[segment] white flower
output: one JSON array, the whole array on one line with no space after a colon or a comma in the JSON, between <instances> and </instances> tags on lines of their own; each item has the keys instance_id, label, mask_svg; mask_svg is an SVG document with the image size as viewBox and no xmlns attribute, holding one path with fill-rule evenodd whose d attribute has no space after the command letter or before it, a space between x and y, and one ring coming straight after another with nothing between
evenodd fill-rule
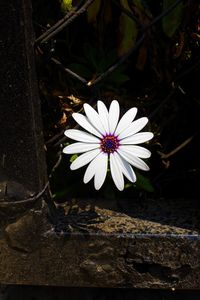
<instances>
[{"instance_id":1,"label":"white flower","mask_svg":"<svg viewBox=\"0 0 200 300\"><path fill-rule=\"evenodd\" d=\"M83 181L87 184L94 176L94 185L96 190L100 189L104 182L107 174L108 162L110 165L111 175L116 186L121 192L124 188L124 179L123 175L132 182L136 182L136 176L132 166L145 171L149 170L149 166L140 158L148 158L151 156L151 152L145 148L136 145L142 143L143 143L153 138L153 133L149 132L145 132L137 133L144 128L148 121L148 120L145 116L134 121L137 111L135 107L128 110L119 121L120 110L118 101L113 100L108 111L102 100L97 102L98 113L88 104L84 104L84 109L86 116L78 113L73 113L73 117L80 126L90 133L75 129L70 129L65 131L66 136L79 142L71 144L64 148L63 151L65 154L84 153L74 160L70 166L71 170L75 170L87 164L89 164L86 170Z\"/></svg>"}]
</instances>

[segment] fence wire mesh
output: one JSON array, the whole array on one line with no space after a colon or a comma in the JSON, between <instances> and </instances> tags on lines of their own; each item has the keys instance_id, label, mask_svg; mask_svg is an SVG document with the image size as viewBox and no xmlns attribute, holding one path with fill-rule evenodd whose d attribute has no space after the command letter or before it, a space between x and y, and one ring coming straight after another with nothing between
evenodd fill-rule
<instances>
[{"instance_id":1,"label":"fence wire mesh","mask_svg":"<svg viewBox=\"0 0 200 300\"><path fill-rule=\"evenodd\" d=\"M199 51L200 41L200 29L198 13L199 5L195 1L185 0L164 0L157 3L153 1L128 0L124 1L112 0L106 1L89 0L85 1L72 1L76 4L61 18L52 18L50 25L45 21L37 26L35 46L37 55L45 66L45 76L39 69L39 76L43 76L42 81L47 82L47 89L42 91L45 104L44 125L46 129L45 136L47 150L54 148L57 153L57 160L51 163L53 172L60 166L61 158L62 144L68 140L63 134L66 128L76 128L70 115L74 112L81 112L83 108L83 103L88 102L94 106L97 99L108 99L107 105L111 99L121 99L125 108L135 105L148 116L151 122L151 127L155 135L153 161L155 166L151 176L151 182L156 188L156 198L164 192L168 193L167 182L182 182L183 174L181 170L178 174L179 167L170 165L170 159L199 135L199 130L196 125L198 116L195 116L199 108L197 92L197 76L200 65ZM73 50L81 46L86 36L82 36L81 25L86 26L88 10L98 1L101 5L109 3L117 10L118 18L123 14L134 22L137 33L135 41L125 52L118 54L100 70L93 69L87 76L78 68L71 68L71 56L74 63L78 59L83 60L84 52L79 48L76 54L65 58L64 52L73 39ZM132 71L131 80L122 87L116 83L111 93L106 84L112 75L123 67L129 75ZM168 36L163 31L163 21L170 17L171 27L167 29L173 31ZM193 179L200 173L196 167L191 176L192 185L195 185L193 191L196 196L198 187ZM190 120L187 124L183 124L183 115L187 113L189 107L191 114ZM119 32L111 26L109 34L111 39L115 39ZM191 174L192 164L184 168L185 178ZM56 120L55 113L60 100L62 108ZM75 108L68 105L75 93ZM135 9L139 2L144 8L141 15L139 9ZM178 8L181 4L184 9L180 20L180 12ZM68 46L62 51L63 39ZM140 55L145 57L148 62L146 67L144 62ZM139 72L135 72L138 62L143 66L139 66ZM179 121L184 130L175 125ZM61 40L61 45L58 52L56 47ZM99 31L92 23L92 30ZM59 118L62 122L61 126L57 126ZM87 40L90 44L91 31ZM99 37L97 32L96 37L92 36L93 40ZM74 27L78 35L73 34ZM115 40L113 47L118 46ZM51 85L58 80L59 84ZM61 73L63 78L57 79ZM59 83L64 79L62 87ZM55 94L56 99L51 100ZM156 8L152 11L149 7ZM64 117L61 115L64 110ZM43 95L47 95L46 99Z\"/></svg>"},{"instance_id":2,"label":"fence wire mesh","mask_svg":"<svg viewBox=\"0 0 200 300\"><path fill-rule=\"evenodd\" d=\"M148 25L144 25L134 14L127 9L117 0L111 0L115 5L119 7L122 12L135 21L139 29L139 34L136 42L132 48L124 55L117 60L114 64L109 67L102 73L93 79L88 80L64 65L61 61L51 55L49 59L58 67L71 76L87 86L93 86L100 82L111 73L115 70L128 59L132 53L138 50L138 49L144 41L146 37L147 32L158 22L163 18L169 14L176 8L179 3L184 2L184 0L177 0L173 2L168 8L163 11L152 20L150 21ZM52 39L56 37L57 34L68 26L78 18L82 14L83 14L94 1L95 0L88 0L86 1L81 1L61 19L39 36L36 40L36 46L41 54L45 54L44 53L41 46L48 42L52 42Z\"/></svg>"}]
</instances>

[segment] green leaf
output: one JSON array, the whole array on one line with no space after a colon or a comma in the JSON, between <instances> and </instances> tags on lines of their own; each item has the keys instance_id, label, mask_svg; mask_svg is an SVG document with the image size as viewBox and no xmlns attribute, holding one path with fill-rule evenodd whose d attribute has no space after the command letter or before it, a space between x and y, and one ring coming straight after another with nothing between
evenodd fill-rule
<instances>
[{"instance_id":1,"label":"green leaf","mask_svg":"<svg viewBox=\"0 0 200 300\"><path fill-rule=\"evenodd\" d=\"M87 17L88 23L95 23L96 21L97 16L99 12L101 4L101 0L95 0L89 7L87 10Z\"/></svg>"},{"instance_id":2,"label":"green leaf","mask_svg":"<svg viewBox=\"0 0 200 300\"><path fill-rule=\"evenodd\" d=\"M61 3L61 10L64 14L71 10L73 8L72 4L72 0L62 0Z\"/></svg>"},{"instance_id":3,"label":"green leaf","mask_svg":"<svg viewBox=\"0 0 200 300\"><path fill-rule=\"evenodd\" d=\"M73 154L70 158L70 162L72 163L78 156L77 154Z\"/></svg>"},{"instance_id":4,"label":"green leaf","mask_svg":"<svg viewBox=\"0 0 200 300\"><path fill-rule=\"evenodd\" d=\"M125 74L121 73L123 72L118 71L118 72L116 71L112 73L108 78L109 82L110 81L114 84L119 84L119 85L124 83L128 81L129 79L130 81L130 77Z\"/></svg>"},{"instance_id":5,"label":"green leaf","mask_svg":"<svg viewBox=\"0 0 200 300\"><path fill-rule=\"evenodd\" d=\"M118 55L120 56L124 55L129 52L130 49L134 46L137 36L137 31L138 33L137 27L135 21L128 16L124 13L122 13L120 17L119 32L119 36ZM128 10L132 13L127 0L120 0L121 4L124 8Z\"/></svg>"},{"instance_id":6,"label":"green leaf","mask_svg":"<svg viewBox=\"0 0 200 300\"><path fill-rule=\"evenodd\" d=\"M72 64L71 64L68 66L70 70L71 69L74 72L84 77L90 78L92 76L92 72L87 68L88 67L81 64L75 63L74 63Z\"/></svg>"},{"instance_id":7,"label":"green leaf","mask_svg":"<svg viewBox=\"0 0 200 300\"><path fill-rule=\"evenodd\" d=\"M138 172L139 171L135 172L136 174L137 180L135 184L132 183L128 183L125 185L125 189L132 187L134 187L134 186L138 189L143 190L147 192L151 192L150 193L154 192L154 188L153 185L152 185L150 180L146 177L142 175Z\"/></svg>"},{"instance_id":8,"label":"green leaf","mask_svg":"<svg viewBox=\"0 0 200 300\"><path fill-rule=\"evenodd\" d=\"M71 143L67 142L64 142L63 145L65 147L69 145Z\"/></svg>"},{"instance_id":9,"label":"green leaf","mask_svg":"<svg viewBox=\"0 0 200 300\"><path fill-rule=\"evenodd\" d=\"M60 198L66 197L68 193L68 190L65 189L65 190L58 191L53 194L52 196L54 200Z\"/></svg>"},{"instance_id":10,"label":"green leaf","mask_svg":"<svg viewBox=\"0 0 200 300\"><path fill-rule=\"evenodd\" d=\"M134 0L133 2L136 7L138 7L142 12L144 9L144 8L142 4L141 0Z\"/></svg>"},{"instance_id":11,"label":"green leaf","mask_svg":"<svg viewBox=\"0 0 200 300\"><path fill-rule=\"evenodd\" d=\"M154 188L153 185L152 185L150 180L146 177L137 172L136 174L137 178L136 184L137 188L144 190L148 192L152 192L150 193L154 192Z\"/></svg>"},{"instance_id":12,"label":"green leaf","mask_svg":"<svg viewBox=\"0 0 200 300\"><path fill-rule=\"evenodd\" d=\"M164 32L168 37L172 37L179 27L181 23L183 14L183 4L181 1L171 12L162 19L162 27ZM163 0L163 11L167 10L174 2L174 0Z\"/></svg>"}]
</instances>

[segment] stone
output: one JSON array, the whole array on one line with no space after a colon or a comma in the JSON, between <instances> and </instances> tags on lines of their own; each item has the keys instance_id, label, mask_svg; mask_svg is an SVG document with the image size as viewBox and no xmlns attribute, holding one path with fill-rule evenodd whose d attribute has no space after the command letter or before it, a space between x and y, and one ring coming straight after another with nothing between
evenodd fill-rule
<instances>
[{"instance_id":1,"label":"stone","mask_svg":"<svg viewBox=\"0 0 200 300\"><path fill-rule=\"evenodd\" d=\"M90 203L94 204L95 200L89 200L84 212L80 200L70 210L68 204L61 205L65 212L65 220L62 215L63 226L58 233L56 225L59 218L54 223L49 220L47 207L40 211L32 210L4 228L1 233L0 244L0 282L4 284L10 282L16 284L62 286L87 287L104 287L168 289L198 289L200 280L200 244L198 224L198 214L196 222L197 228L193 223L193 229L183 227L182 219L176 221L176 225L170 224L170 217L164 224L146 219L148 212L136 202L135 216L140 214L140 218L131 216L125 213L118 212L96 206L90 210ZM168 210L173 210L173 205L177 206L176 201L171 201L168 205ZM167 208L167 204L162 203L160 208L164 212ZM73 217L69 215L72 210ZM147 207L146 203L142 203Z\"/></svg>"}]
</instances>

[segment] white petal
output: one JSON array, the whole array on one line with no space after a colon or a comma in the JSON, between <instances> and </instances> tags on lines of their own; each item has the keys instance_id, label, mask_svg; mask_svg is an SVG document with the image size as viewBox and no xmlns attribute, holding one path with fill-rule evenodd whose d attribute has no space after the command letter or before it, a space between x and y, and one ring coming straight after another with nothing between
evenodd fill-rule
<instances>
[{"instance_id":1,"label":"white petal","mask_svg":"<svg viewBox=\"0 0 200 300\"><path fill-rule=\"evenodd\" d=\"M118 135L125 129L129 126L134 119L137 113L137 108L134 107L134 108L129 109L122 117L118 124L116 129L115 134Z\"/></svg>"},{"instance_id":2,"label":"white petal","mask_svg":"<svg viewBox=\"0 0 200 300\"><path fill-rule=\"evenodd\" d=\"M83 128L87 130L89 132L101 138L102 136L102 134L93 127L89 121L87 117L79 113L73 113L72 116L77 123Z\"/></svg>"},{"instance_id":3,"label":"white petal","mask_svg":"<svg viewBox=\"0 0 200 300\"><path fill-rule=\"evenodd\" d=\"M99 138L96 137L90 134L80 130L74 129L69 129L65 131L64 134L68 137L74 140L87 143L98 143L100 142Z\"/></svg>"},{"instance_id":4,"label":"white petal","mask_svg":"<svg viewBox=\"0 0 200 300\"><path fill-rule=\"evenodd\" d=\"M96 170L94 180L94 185L96 190L99 190L103 184L105 180L107 174L108 162L108 156L107 154L102 152L99 158L98 162L96 162Z\"/></svg>"},{"instance_id":5,"label":"white petal","mask_svg":"<svg viewBox=\"0 0 200 300\"><path fill-rule=\"evenodd\" d=\"M100 119L99 115L89 104L85 103L84 105L84 109L87 116L90 122L97 130L103 134L105 134L105 130Z\"/></svg>"},{"instance_id":6,"label":"white petal","mask_svg":"<svg viewBox=\"0 0 200 300\"><path fill-rule=\"evenodd\" d=\"M114 182L117 188L121 191L124 189L124 180L122 172L118 162L116 159L116 151L115 153L111 153L110 156L110 164L111 174Z\"/></svg>"},{"instance_id":7,"label":"white petal","mask_svg":"<svg viewBox=\"0 0 200 300\"><path fill-rule=\"evenodd\" d=\"M144 117L142 118L141 118L131 123L129 127L128 127L119 134L118 138L121 139L128 137L138 132L142 129L144 128L144 127L148 122L148 118Z\"/></svg>"},{"instance_id":8,"label":"white petal","mask_svg":"<svg viewBox=\"0 0 200 300\"><path fill-rule=\"evenodd\" d=\"M142 170L144 171L148 171L149 169L148 165L142 160L139 158L135 156L129 152L119 149L118 148L118 153L129 163L137 168Z\"/></svg>"},{"instance_id":9,"label":"white petal","mask_svg":"<svg viewBox=\"0 0 200 300\"><path fill-rule=\"evenodd\" d=\"M136 177L135 173L132 168L130 164L126 161L118 154L116 152L115 157L122 172L126 177L126 178L132 182L135 182L136 181Z\"/></svg>"},{"instance_id":10,"label":"white petal","mask_svg":"<svg viewBox=\"0 0 200 300\"><path fill-rule=\"evenodd\" d=\"M108 111L105 105L102 101L98 101L97 103L98 113L99 111L99 116L104 127L106 133L109 134L109 130L108 115Z\"/></svg>"},{"instance_id":11,"label":"white petal","mask_svg":"<svg viewBox=\"0 0 200 300\"><path fill-rule=\"evenodd\" d=\"M124 145L127 144L138 144L143 143L147 141L148 141L154 137L153 133L149 132L140 132L142 133L138 133L123 139L120 142L120 144Z\"/></svg>"},{"instance_id":12,"label":"white petal","mask_svg":"<svg viewBox=\"0 0 200 300\"><path fill-rule=\"evenodd\" d=\"M95 149L96 149L100 147L99 144L85 143L77 142L79 143L74 143L67 146L63 149L63 153L68 154L81 153Z\"/></svg>"},{"instance_id":13,"label":"white petal","mask_svg":"<svg viewBox=\"0 0 200 300\"><path fill-rule=\"evenodd\" d=\"M117 100L113 100L111 103L109 110L109 127L111 135L113 133L114 133L115 130L119 119L119 115L120 111L119 104Z\"/></svg>"},{"instance_id":14,"label":"white petal","mask_svg":"<svg viewBox=\"0 0 200 300\"><path fill-rule=\"evenodd\" d=\"M108 156L105 153L101 152L90 162L90 163L87 168L83 179L84 183L87 183L92 179L96 172L98 172L97 170L102 167L101 164L103 162L105 163L105 155ZM105 166L105 164L103 165Z\"/></svg>"},{"instance_id":15,"label":"white petal","mask_svg":"<svg viewBox=\"0 0 200 300\"><path fill-rule=\"evenodd\" d=\"M81 155L74 160L70 166L71 171L72 170L75 170L82 167L87 164L91 161L99 154L101 150L99 149L96 149L89 151Z\"/></svg>"},{"instance_id":16,"label":"white petal","mask_svg":"<svg viewBox=\"0 0 200 300\"><path fill-rule=\"evenodd\" d=\"M151 152L147 149L143 147L131 145L121 145L120 148L121 149L129 152L138 157L143 158L149 158L151 156Z\"/></svg>"}]
</instances>

